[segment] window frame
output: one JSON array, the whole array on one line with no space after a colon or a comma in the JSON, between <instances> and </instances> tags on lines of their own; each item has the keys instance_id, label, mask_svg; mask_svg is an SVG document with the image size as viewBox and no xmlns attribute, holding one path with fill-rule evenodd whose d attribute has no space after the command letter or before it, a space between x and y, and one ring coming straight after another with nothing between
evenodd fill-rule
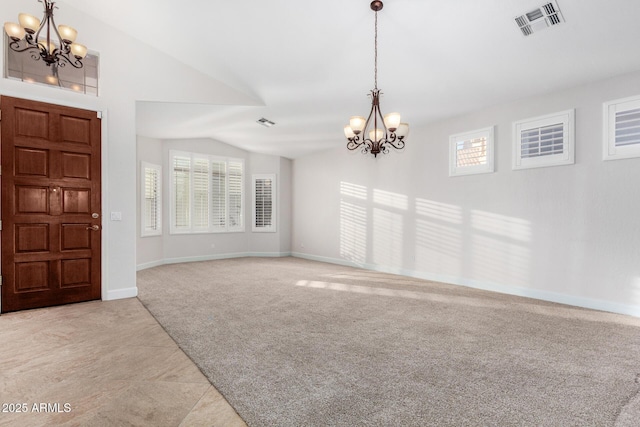
<instances>
[{"instance_id":1,"label":"window frame","mask_svg":"<svg viewBox=\"0 0 640 427\"><path fill-rule=\"evenodd\" d=\"M610 101L603 103L603 161L635 158L640 157L640 143L626 146L616 146L616 114L620 112L635 110L640 108L640 95L629 97Z\"/></svg>"},{"instance_id":2,"label":"window frame","mask_svg":"<svg viewBox=\"0 0 640 427\"><path fill-rule=\"evenodd\" d=\"M513 141L512 146L513 150L512 165L513 170L517 170L542 167L546 167L575 164L575 110L571 109L565 111L521 120L513 122ZM563 149L561 153L534 157L522 157L522 131L551 126L559 124L563 124L563 141L562 145Z\"/></svg>"},{"instance_id":3,"label":"window frame","mask_svg":"<svg viewBox=\"0 0 640 427\"><path fill-rule=\"evenodd\" d=\"M205 234L245 232L245 179L246 171L244 159L219 156L175 150L169 150L170 218L169 234ZM189 173L188 226L176 226L176 198L174 161L175 157L189 157ZM206 172L208 176L207 196L207 217L208 221L206 227L195 227L193 221L195 213L194 183L194 163L195 159L207 161L208 168ZM213 183L213 164L218 165L224 164L224 226L217 226L213 225L214 214L212 193ZM233 197L238 198L236 192L232 195L230 189L231 185L230 180L230 164L239 165L240 175L239 184L236 180L233 184L239 191L239 212L231 213L232 207L230 201ZM237 220L240 224L231 225L233 219ZM217 207L223 204L218 202Z\"/></svg>"},{"instance_id":4,"label":"window frame","mask_svg":"<svg viewBox=\"0 0 640 427\"><path fill-rule=\"evenodd\" d=\"M162 166L143 161L140 161L140 210L141 214L140 219L140 236L143 237L158 236L163 234L162 227ZM156 221L155 228L148 229L147 226L147 191L147 170L151 170L155 171L157 185L156 190L155 205L156 203Z\"/></svg>"},{"instance_id":5,"label":"window frame","mask_svg":"<svg viewBox=\"0 0 640 427\"><path fill-rule=\"evenodd\" d=\"M277 178L276 174L254 174L252 177L252 199L253 203L252 216L252 232L277 232ZM256 182L259 180L271 180L271 224L268 226L259 226L256 224L257 220L257 213L258 203L257 199Z\"/></svg>"},{"instance_id":6,"label":"window frame","mask_svg":"<svg viewBox=\"0 0 640 427\"><path fill-rule=\"evenodd\" d=\"M495 158L494 143L495 126L489 127L451 135L449 138L449 177L477 174L492 173L495 171ZM458 155L460 151L457 147L459 142L464 142L481 138L485 139L486 162L480 165L458 166Z\"/></svg>"}]
</instances>

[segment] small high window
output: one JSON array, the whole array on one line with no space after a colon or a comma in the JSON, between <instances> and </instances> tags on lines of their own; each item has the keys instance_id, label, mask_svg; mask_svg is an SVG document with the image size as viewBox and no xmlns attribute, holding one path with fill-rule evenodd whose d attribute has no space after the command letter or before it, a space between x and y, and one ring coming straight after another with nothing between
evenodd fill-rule
<instances>
[{"instance_id":1,"label":"small high window","mask_svg":"<svg viewBox=\"0 0 640 427\"><path fill-rule=\"evenodd\" d=\"M449 155L450 159L449 172L449 176L453 176L494 172L494 126L482 129L458 134L450 136L449 141Z\"/></svg>"},{"instance_id":2,"label":"small high window","mask_svg":"<svg viewBox=\"0 0 640 427\"><path fill-rule=\"evenodd\" d=\"M513 123L513 169L522 169L551 166L573 164L575 160L575 142L574 131L575 114L573 109L562 112L518 121Z\"/></svg>"},{"instance_id":3,"label":"small high window","mask_svg":"<svg viewBox=\"0 0 640 427\"><path fill-rule=\"evenodd\" d=\"M622 99L604 103L604 160L611 160L640 157L640 96L630 98Z\"/></svg>"}]
</instances>

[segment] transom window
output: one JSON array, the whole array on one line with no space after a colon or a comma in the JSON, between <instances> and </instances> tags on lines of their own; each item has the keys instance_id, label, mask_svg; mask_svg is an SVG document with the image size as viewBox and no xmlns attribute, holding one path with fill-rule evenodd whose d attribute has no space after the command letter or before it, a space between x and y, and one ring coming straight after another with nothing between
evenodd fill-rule
<instances>
[{"instance_id":1,"label":"transom window","mask_svg":"<svg viewBox=\"0 0 640 427\"><path fill-rule=\"evenodd\" d=\"M47 85L90 95L98 96L99 90L99 56L95 53L90 53L82 60L83 68L77 69L70 65L64 66L47 66L43 60L33 60L31 51L17 52L8 48L9 39L3 30L6 56L4 75L8 79L19 80L27 83Z\"/></svg>"}]
</instances>

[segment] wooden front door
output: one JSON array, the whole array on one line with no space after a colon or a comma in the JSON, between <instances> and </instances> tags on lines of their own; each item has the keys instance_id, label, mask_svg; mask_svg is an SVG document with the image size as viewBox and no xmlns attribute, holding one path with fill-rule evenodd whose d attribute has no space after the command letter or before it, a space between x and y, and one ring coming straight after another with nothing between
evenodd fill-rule
<instances>
[{"instance_id":1,"label":"wooden front door","mask_svg":"<svg viewBox=\"0 0 640 427\"><path fill-rule=\"evenodd\" d=\"M101 295L101 124L95 111L88 111L1 96L0 100L1 120L1 217L2 221L1 242L1 263L2 285L1 311L5 312L99 299Z\"/></svg>"}]
</instances>

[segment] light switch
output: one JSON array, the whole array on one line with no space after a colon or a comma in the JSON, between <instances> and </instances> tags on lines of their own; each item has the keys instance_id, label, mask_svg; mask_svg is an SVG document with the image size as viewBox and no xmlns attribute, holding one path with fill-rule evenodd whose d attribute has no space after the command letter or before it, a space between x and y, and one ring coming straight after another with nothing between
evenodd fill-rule
<instances>
[{"instance_id":1,"label":"light switch","mask_svg":"<svg viewBox=\"0 0 640 427\"><path fill-rule=\"evenodd\" d=\"M122 212L111 212L111 214L110 216L112 221L121 221L122 219Z\"/></svg>"}]
</instances>

